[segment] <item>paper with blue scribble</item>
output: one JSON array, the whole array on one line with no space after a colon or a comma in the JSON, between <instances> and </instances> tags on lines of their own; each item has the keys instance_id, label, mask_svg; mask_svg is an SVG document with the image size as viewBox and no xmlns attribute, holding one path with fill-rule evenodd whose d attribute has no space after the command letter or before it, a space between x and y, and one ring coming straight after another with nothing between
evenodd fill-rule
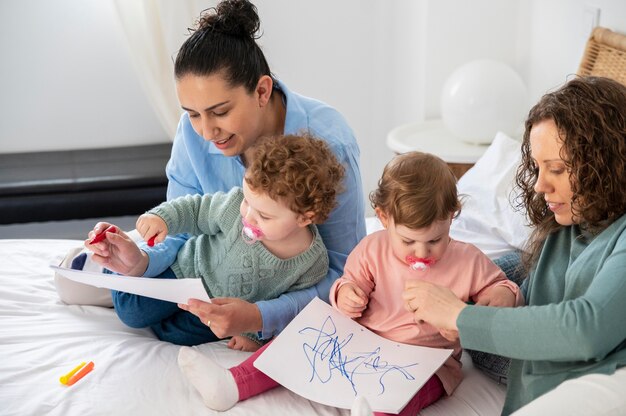
<instances>
[{"instance_id":1,"label":"paper with blue scribble","mask_svg":"<svg viewBox=\"0 0 626 416\"><path fill-rule=\"evenodd\" d=\"M350 409L356 395L365 396L374 411L398 413L449 357L453 350L422 347L398 343L381 337L355 322L316 297L281 333L254 363L257 368L282 385L307 399L334 407Z\"/></svg>"}]
</instances>

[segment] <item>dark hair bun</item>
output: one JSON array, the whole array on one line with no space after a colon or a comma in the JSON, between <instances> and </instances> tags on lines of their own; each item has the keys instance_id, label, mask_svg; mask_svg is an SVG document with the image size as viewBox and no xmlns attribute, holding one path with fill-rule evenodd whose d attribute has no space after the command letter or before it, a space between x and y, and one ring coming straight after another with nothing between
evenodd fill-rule
<instances>
[{"instance_id":1,"label":"dark hair bun","mask_svg":"<svg viewBox=\"0 0 626 416\"><path fill-rule=\"evenodd\" d=\"M222 0L215 8L211 8L203 12L198 22L198 30L209 30L222 33L226 35L256 39L256 34L260 27L260 22L256 7L247 0Z\"/></svg>"}]
</instances>

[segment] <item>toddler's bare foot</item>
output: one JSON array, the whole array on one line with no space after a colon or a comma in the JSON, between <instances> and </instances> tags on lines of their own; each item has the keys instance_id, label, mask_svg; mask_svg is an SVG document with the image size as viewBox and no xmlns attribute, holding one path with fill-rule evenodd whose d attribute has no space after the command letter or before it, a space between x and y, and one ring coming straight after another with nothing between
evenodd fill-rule
<instances>
[{"instance_id":1,"label":"toddler's bare foot","mask_svg":"<svg viewBox=\"0 0 626 416\"><path fill-rule=\"evenodd\" d=\"M239 350L249 352L254 352L258 350L261 346L260 344L244 336L238 335L239 336L234 336L230 339L228 343L228 347L235 350Z\"/></svg>"}]
</instances>

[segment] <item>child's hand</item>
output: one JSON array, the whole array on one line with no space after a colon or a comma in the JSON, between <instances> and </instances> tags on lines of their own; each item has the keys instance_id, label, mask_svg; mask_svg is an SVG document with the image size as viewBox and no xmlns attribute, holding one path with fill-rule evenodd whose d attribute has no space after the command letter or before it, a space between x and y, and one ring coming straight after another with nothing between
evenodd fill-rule
<instances>
[{"instance_id":1,"label":"child's hand","mask_svg":"<svg viewBox=\"0 0 626 416\"><path fill-rule=\"evenodd\" d=\"M93 252L92 260L110 270L124 275L137 276L143 276L149 262L147 254L140 250L131 238L117 227L105 222L99 222L89 234L89 238L85 242L85 246ZM101 241L93 242L95 237L104 233Z\"/></svg>"},{"instance_id":2,"label":"child's hand","mask_svg":"<svg viewBox=\"0 0 626 416\"><path fill-rule=\"evenodd\" d=\"M516 298L515 294L506 286L497 286L484 290L476 300L476 304L486 306L507 307L511 307L515 306L515 302Z\"/></svg>"},{"instance_id":3,"label":"child's hand","mask_svg":"<svg viewBox=\"0 0 626 416\"><path fill-rule=\"evenodd\" d=\"M237 335L232 337L229 341L227 345L228 348L235 350L250 352L255 352L262 346L251 339L241 335Z\"/></svg>"},{"instance_id":4,"label":"child's hand","mask_svg":"<svg viewBox=\"0 0 626 416\"><path fill-rule=\"evenodd\" d=\"M438 329L440 333L446 340L450 341L455 342L459 340L459 334L457 330Z\"/></svg>"},{"instance_id":5,"label":"child's hand","mask_svg":"<svg viewBox=\"0 0 626 416\"><path fill-rule=\"evenodd\" d=\"M348 283L341 286L337 293L336 304L338 309L345 315L351 318L356 318L361 317L363 312L367 306L369 300L365 292L355 285L350 283Z\"/></svg>"},{"instance_id":6,"label":"child's hand","mask_svg":"<svg viewBox=\"0 0 626 416\"><path fill-rule=\"evenodd\" d=\"M164 241L168 233L168 227L164 220L158 216L153 214L143 214L138 219L135 227L146 243L154 237L153 242L160 243Z\"/></svg>"}]
</instances>

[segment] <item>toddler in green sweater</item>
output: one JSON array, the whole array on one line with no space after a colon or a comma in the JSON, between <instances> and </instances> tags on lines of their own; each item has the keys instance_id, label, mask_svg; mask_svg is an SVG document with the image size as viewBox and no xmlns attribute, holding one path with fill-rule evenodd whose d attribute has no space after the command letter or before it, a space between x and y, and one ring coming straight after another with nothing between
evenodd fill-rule
<instances>
[{"instance_id":1,"label":"toddler in green sweater","mask_svg":"<svg viewBox=\"0 0 626 416\"><path fill-rule=\"evenodd\" d=\"M187 233L192 235L181 248L174 263L160 278L202 278L204 286L210 297L237 297L250 302L275 298L285 292L313 286L327 275L329 260L324 244L315 224L324 222L335 205L345 170L324 141L308 136L287 135L264 139L256 144L241 186L224 193L185 196L163 203L139 217L135 227L144 240L160 243L170 234ZM197 342L198 332L207 331L208 341L217 340L210 328L211 322L200 322L199 318L177 308L175 304L121 292L113 292L113 300L116 311L121 320L131 327L151 327L162 340L161 333L172 333L172 326L178 327L176 339L164 339L179 344L189 345ZM243 334L232 338L228 344L229 348L252 351L260 347L257 334ZM171 321L174 313L188 314L193 323ZM191 339L187 342L185 337L187 330ZM140 250L135 244L132 250Z\"/></svg>"}]
</instances>

